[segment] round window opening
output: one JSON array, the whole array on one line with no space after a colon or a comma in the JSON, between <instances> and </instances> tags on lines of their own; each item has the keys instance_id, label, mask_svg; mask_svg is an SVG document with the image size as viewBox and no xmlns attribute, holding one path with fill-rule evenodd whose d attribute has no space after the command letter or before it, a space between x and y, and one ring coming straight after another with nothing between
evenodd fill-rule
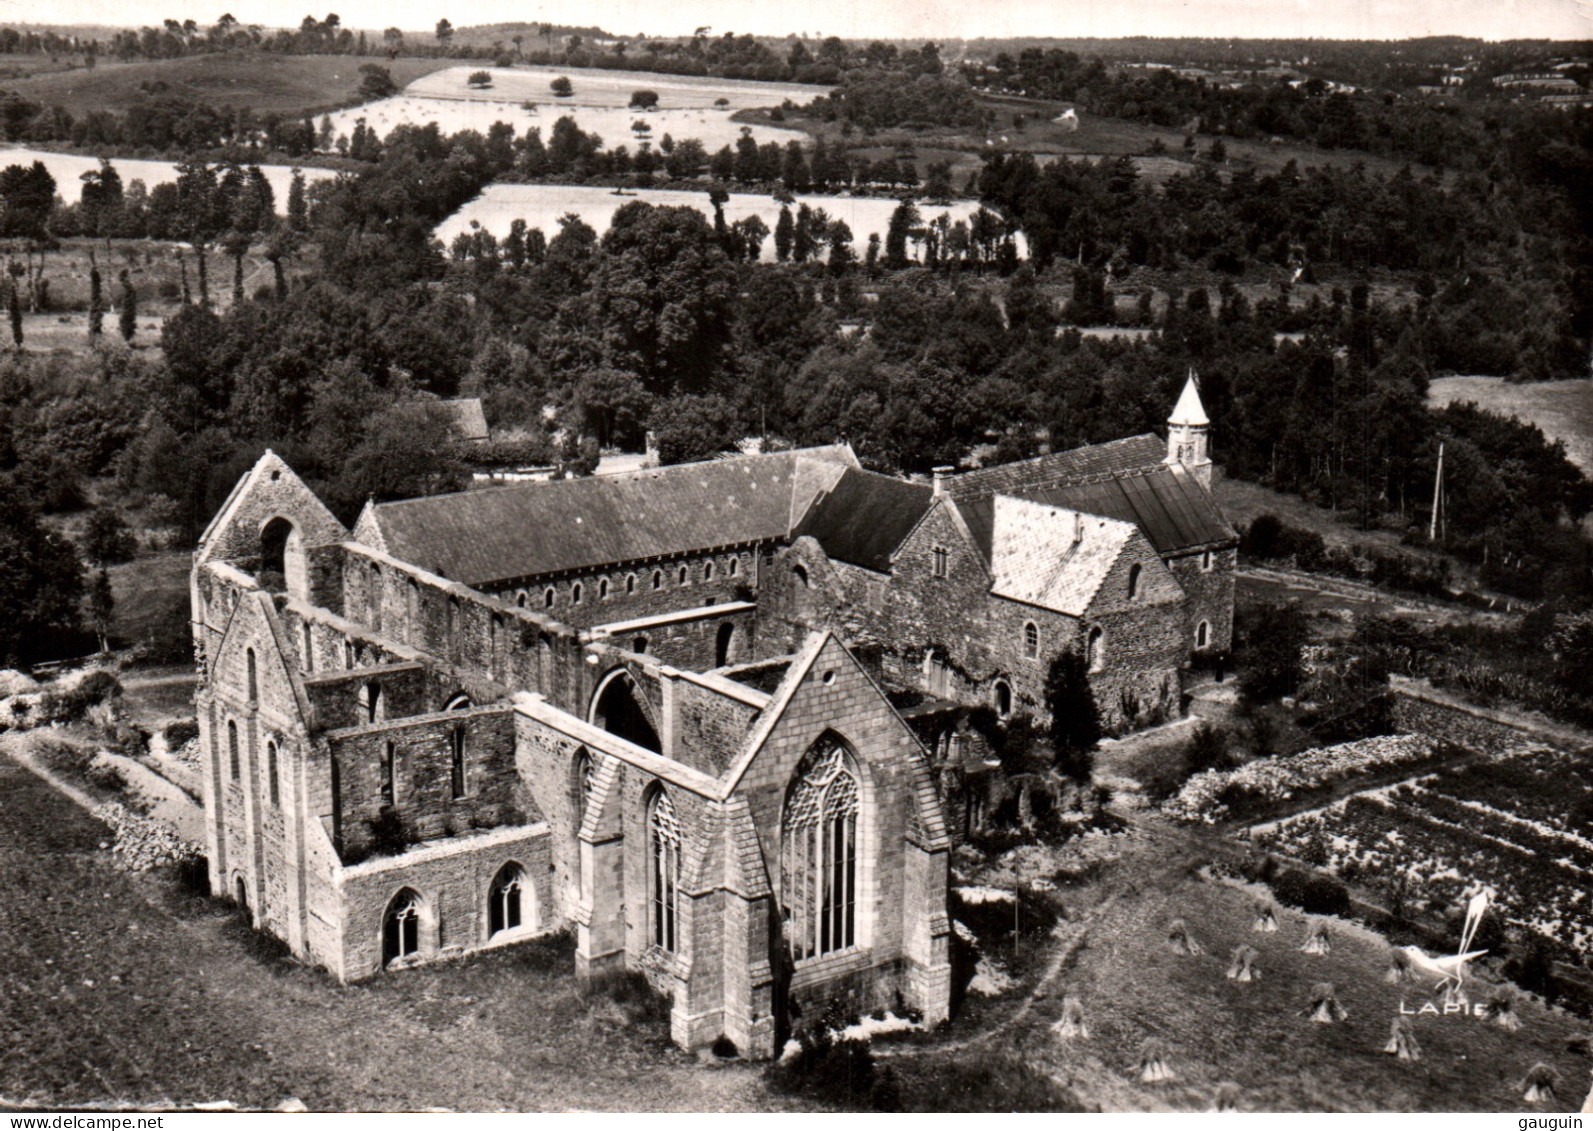
<instances>
[{"instance_id":1,"label":"round window opening","mask_svg":"<svg viewBox=\"0 0 1593 1131\"><path fill-rule=\"evenodd\" d=\"M833 683L837 674L832 670L823 673L822 677L822 682L826 685L834 684Z\"/></svg>"}]
</instances>

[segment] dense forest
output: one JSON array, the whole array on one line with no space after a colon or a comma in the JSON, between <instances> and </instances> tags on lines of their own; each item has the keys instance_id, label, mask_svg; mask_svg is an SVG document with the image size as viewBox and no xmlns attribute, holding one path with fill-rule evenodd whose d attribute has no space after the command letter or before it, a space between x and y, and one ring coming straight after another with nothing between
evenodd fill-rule
<instances>
[{"instance_id":1,"label":"dense forest","mask_svg":"<svg viewBox=\"0 0 1593 1131\"><path fill-rule=\"evenodd\" d=\"M85 177L82 202L66 206L42 164L0 173L0 227L13 255L3 288L17 347L24 306L49 311L50 250L66 239L180 240L183 281L154 351L132 347L138 294L130 276L94 278L89 348L79 353L10 351L0 358L0 471L18 499L65 513L108 491L189 545L241 471L268 445L285 455L346 520L365 502L462 487L473 461L551 462L565 474L590 473L599 448L637 448L651 430L666 461L709 457L744 435L792 445L848 440L868 465L905 475L971 459L1002 460L1159 429L1186 373L1199 373L1218 458L1230 472L1327 505L1369 527L1424 531L1440 444L1447 463L1444 547L1477 565L1485 585L1529 597L1586 598L1590 549L1572 524L1593 510L1593 488L1536 429L1469 408L1428 409L1428 379L1452 371L1534 378L1585 376L1589 354L1592 114L1489 104L1459 111L1454 128L1469 148L1442 169L1371 171L1355 162L1257 169L1228 163L1217 138L1156 179L1131 158L1053 160L993 148L971 186L983 206L966 221L924 220L915 200L950 195L946 166L901 154L865 157L837 145L739 144L712 154L692 138L672 139L644 162L561 119L546 136L503 127L444 136L435 125L357 135L336 178L293 186L280 203L257 168L275 152L324 143L314 122L253 123L233 112L191 136L175 182L146 191L107 163ZM642 183L653 176L701 192L704 209L625 203L603 233L571 214L547 232L517 222L500 238L478 227L442 247L434 229L494 180ZM872 61L804 112L872 128L913 114L955 119L973 93L922 49ZM903 190L883 240L865 240L795 192L877 190ZM484 452L461 450L431 402L480 395L498 441ZM9 96L0 106L6 136L32 139L64 124L55 112ZM777 221L725 219L728 186L776 192ZM1179 114L1211 92L1149 79ZM1307 90L1278 96L1282 107L1327 108L1337 95ZM23 540L35 558L59 564L59 550L42 531ZM1062 61L1059 81L1092 81L1096 66ZM247 256L270 263L268 281L245 288ZM122 130L148 106L104 113ZM1115 337L1079 331L1111 324L1137 331ZM102 333L111 306L122 335Z\"/></svg>"}]
</instances>

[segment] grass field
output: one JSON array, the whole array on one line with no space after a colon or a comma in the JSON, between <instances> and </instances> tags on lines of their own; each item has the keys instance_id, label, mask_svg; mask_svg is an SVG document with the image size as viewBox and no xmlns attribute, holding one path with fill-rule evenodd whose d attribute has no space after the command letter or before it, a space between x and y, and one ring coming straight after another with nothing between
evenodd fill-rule
<instances>
[{"instance_id":1,"label":"grass field","mask_svg":"<svg viewBox=\"0 0 1593 1131\"><path fill-rule=\"evenodd\" d=\"M1199 840L1161 829L1154 818L1139 842L1089 886L1061 890L1082 936L1076 951L1026 1019L978 1046L980 1050L1010 1050L1106 1111L1208 1111L1220 1083L1238 1084L1240 1111L1523 1111L1521 1079L1540 1060L1556 1068L1562 1082L1558 1110L1574 1109L1587 1089L1589 1059L1567 1051L1566 1039L1582 1030L1578 1020L1530 1001L1519 1007L1523 1028L1515 1034L1476 1018L1425 1015L1411 1019L1425 1056L1418 1062L1401 1061L1382 1051L1402 999L1413 1011L1428 999L1426 988L1387 984L1387 940L1352 923L1331 922L1332 953L1320 956L1300 952L1309 921L1297 912L1282 910L1278 934L1255 934L1252 904L1260 890L1204 881L1193 866L1206 857ZM1312 985L1331 981L1349 1017L1337 1025L1315 1024L1304 1015ZM1151 1037L1166 1043L1176 1080L1158 1084L1141 1083L1136 1070L1140 1053ZM1062 1040L1051 1030L1069 993L1082 1001L1091 1033L1088 1040ZM1242 985L1224 977L1231 951L1243 942L1260 950L1261 981ZM1167 945L1168 925L1182 917L1206 953L1179 955ZM931 1063L970 1056L968 1051L925 1052L918 1054Z\"/></svg>"},{"instance_id":2,"label":"grass field","mask_svg":"<svg viewBox=\"0 0 1593 1131\"><path fill-rule=\"evenodd\" d=\"M99 169L100 159L94 156L61 153L22 147L0 146L0 165L43 163L56 182L57 193L69 204L78 202L81 196L82 174ZM115 158L111 162L126 186L136 179L142 181L148 190L158 184L176 182L175 162L138 159ZM259 166L272 188L278 214L285 213L292 166L267 164ZM333 170L306 166L303 170L307 182L330 178L336 175Z\"/></svg>"},{"instance_id":3,"label":"grass field","mask_svg":"<svg viewBox=\"0 0 1593 1131\"><path fill-rule=\"evenodd\" d=\"M1457 402L1475 402L1479 407L1507 416L1515 416L1540 428L1549 439L1565 442L1568 457L1587 474L1593 477L1593 380L1580 380L1510 383L1499 377L1473 376L1437 378L1430 383L1429 403L1435 407Z\"/></svg>"},{"instance_id":4,"label":"grass field","mask_svg":"<svg viewBox=\"0 0 1593 1131\"><path fill-rule=\"evenodd\" d=\"M670 190L635 190L620 196L608 188L584 186L511 184L494 184L439 226L435 233L446 244L475 222L502 240L514 219L522 219L551 238L558 230L557 219L570 211L578 214L600 234L606 231L617 208L637 200L657 205L686 205L712 216L706 184L701 192ZM833 219L843 219L852 231L854 250L861 259L872 232L884 237L897 201L888 197L800 196L797 201L823 210ZM728 223L757 214L772 234L781 206L769 195L732 193L723 206ZM944 212L954 220L967 219L978 208L977 202L961 201L944 207L920 203L920 213L926 222ZM765 238L761 250L764 261L776 258L773 238ZM1019 235L1020 255L1024 248Z\"/></svg>"},{"instance_id":5,"label":"grass field","mask_svg":"<svg viewBox=\"0 0 1593 1131\"><path fill-rule=\"evenodd\" d=\"M356 101L360 65L372 61L388 67L400 86L433 71L456 65L458 60L401 58L389 63L385 59L344 56L284 56L260 52L197 55L171 60L152 60L40 75L8 84L9 88L40 103L63 106L76 116L95 109L123 109L156 83L165 83L164 93L222 105L247 106L257 115L275 113L289 117Z\"/></svg>"},{"instance_id":6,"label":"grass field","mask_svg":"<svg viewBox=\"0 0 1593 1131\"><path fill-rule=\"evenodd\" d=\"M108 830L8 758L0 756L0 974L0 1098L9 1103L50 1106L182 1104L223 1100L264 1108L296 1095L314 1110L417 1110L431 1106L467 1110L781 1110L803 1106L766 1093L758 1066L703 1067L668 1043L667 1023L643 1000L618 1003L603 995L582 996L570 975L570 944L561 940L533 943L349 987L283 958L279 947L244 926L225 906L179 894L167 881L118 872L100 846Z\"/></svg>"},{"instance_id":7,"label":"grass field","mask_svg":"<svg viewBox=\"0 0 1593 1131\"><path fill-rule=\"evenodd\" d=\"M435 123L445 136L469 128L485 134L494 123L503 122L514 127L517 138L526 136L532 128L539 128L546 143L556 121L570 116L583 131L600 136L607 150L623 145L629 153L639 150L644 139L655 148L666 133L678 141L695 137L710 154L739 140L743 126L728 113L710 108L663 109L644 114L621 107L574 105L553 98L544 85L535 99L537 108L524 110L521 99L466 97L423 97L405 94L329 114L335 135L349 136L360 118L382 138L401 123L423 126ZM801 140L803 135L798 131L761 124L747 127L758 142ZM640 119L652 127L646 134L636 133L631 127Z\"/></svg>"}]
</instances>

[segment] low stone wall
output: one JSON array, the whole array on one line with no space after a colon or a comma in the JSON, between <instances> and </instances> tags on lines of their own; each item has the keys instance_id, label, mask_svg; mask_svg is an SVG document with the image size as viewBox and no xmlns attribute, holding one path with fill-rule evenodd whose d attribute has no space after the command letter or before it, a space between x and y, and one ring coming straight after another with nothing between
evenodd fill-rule
<instances>
[{"instance_id":1,"label":"low stone wall","mask_svg":"<svg viewBox=\"0 0 1593 1131\"><path fill-rule=\"evenodd\" d=\"M1425 682L1394 676L1389 680L1393 697L1393 720L1397 731L1424 734L1434 738L1450 741L1471 750L1486 751L1505 745L1527 741L1574 752L1593 747L1593 734L1551 722L1539 717L1475 705L1450 692L1434 688Z\"/></svg>"}]
</instances>

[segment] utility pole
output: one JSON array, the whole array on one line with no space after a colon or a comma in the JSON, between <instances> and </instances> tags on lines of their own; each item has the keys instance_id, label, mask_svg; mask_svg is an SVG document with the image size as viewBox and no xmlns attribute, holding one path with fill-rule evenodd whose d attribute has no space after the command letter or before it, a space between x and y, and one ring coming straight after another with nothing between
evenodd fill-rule
<instances>
[{"instance_id":1,"label":"utility pole","mask_svg":"<svg viewBox=\"0 0 1593 1131\"><path fill-rule=\"evenodd\" d=\"M1442 503L1442 488L1444 453L1444 443L1441 441L1439 451L1429 535L1430 542L1437 541Z\"/></svg>"}]
</instances>

